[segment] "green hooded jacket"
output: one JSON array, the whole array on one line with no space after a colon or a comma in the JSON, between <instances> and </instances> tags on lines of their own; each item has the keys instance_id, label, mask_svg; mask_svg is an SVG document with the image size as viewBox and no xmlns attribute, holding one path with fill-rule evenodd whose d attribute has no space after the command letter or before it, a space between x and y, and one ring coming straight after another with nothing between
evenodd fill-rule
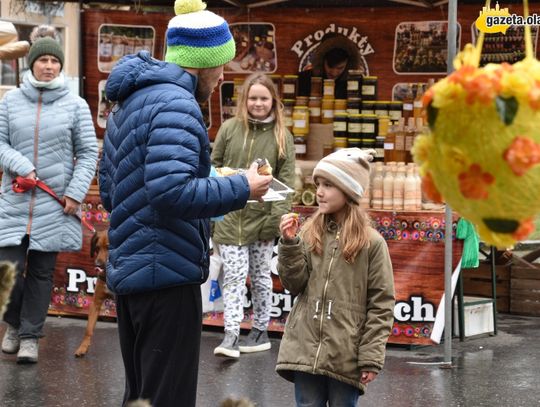
<instances>
[{"instance_id":1,"label":"green hooded jacket","mask_svg":"<svg viewBox=\"0 0 540 407\"><path fill-rule=\"evenodd\" d=\"M276 369L279 374L288 380L294 381L294 371L324 375L359 388L362 395L366 388L360 381L362 371L379 372L383 366L385 355L385 348L394 320L394 287L392 266L385 239L371 227L369 233L369 247L362 249L351 264L346 262L341 251L336 223L329 223L323 242L323 255L319 256L309 250L305 244L298 238L291 242L280 240L278 254L278 272L283 286L298 298L288 317L280 347Z\"/></svg>"},{"instance_id":2,"label":"green hooded jacket","mask_svg":"<svg viewBox=\"0 0 540 407\"><path fill-rule=\"evenodd\" d=\"M273 169L273 176L288 186L292 188L294 183L295 153L292 135L287 130L285 157L278 157L278 146L274 134L274 123L249 122L250 130L246 135L245 128L241 121L236 118L232 118L223 123L216 137L211 156L214 167L248 168L253 161L258 158L266 158ZM274 240L279 234L279 224L281 216L291 210L291 195L283 201L260 203L262 202L248 203L245 208L227 214L222 221L216 222L213 237L214 243L240 246L248 245L260 240Z\"/></svg>"}]
</instances>

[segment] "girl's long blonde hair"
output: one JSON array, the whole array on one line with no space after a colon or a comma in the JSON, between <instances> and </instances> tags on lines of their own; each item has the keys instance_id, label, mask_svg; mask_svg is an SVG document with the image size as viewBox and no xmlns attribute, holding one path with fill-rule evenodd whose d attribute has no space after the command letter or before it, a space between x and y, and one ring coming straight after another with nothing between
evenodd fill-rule
<instances>
[{"instance_id":1,"label":"girl's long blonde hair","mask_svg":"<svg viewBox=\"0 0 540 407\"><path fill-rule=\"evenodd\" d=\"M343 256L348 263L353 263L359 252L364 248L369 247L369 233L370 219L366 212L358 205L352 202L347 202L346 207L346 212L344 217L344 221L340 226L339 246L341 247ZM320 256L323 256L323 237L327 230L330 217L318 211L307 219L300 232L300 235L307 244L310 250Z\"/></svg>"},{"instance_id":2,"label":"girl's long blonde hair","mask_svg":"<svg viewBox=\"0 0 540 407\"><path fill-rule=\"evenodd\" d=\"M277 89L272 80L266 75L262 73L256 73L249 76L245 81L239 99L236 117L243 123L246 133L246 137L249 130L249 114L247 108L248 95L251 87L256 84L260 84L268 89L272 97L272 111L275 117L274 135L278 146L278 153L279 157L285 157L286 143L286 129L284 125L283 112L283 104L280 99Z\"/></svg>"}]
</instances>

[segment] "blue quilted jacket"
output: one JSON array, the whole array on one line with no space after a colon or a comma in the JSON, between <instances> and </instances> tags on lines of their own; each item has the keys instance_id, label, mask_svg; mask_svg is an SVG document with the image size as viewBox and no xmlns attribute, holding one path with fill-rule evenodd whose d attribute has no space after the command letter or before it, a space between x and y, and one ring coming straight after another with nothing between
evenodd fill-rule
<instances>
[{"instance_id":1,"label":"blue quilted jacket","mask_svg":"<svg viewBox=\"0 0 540 407\"><path fill-rule=\"evenodd\" d=\"M25 77L21 87L7 92L0 104L0 164L3 170L0 195L0 247L18 246L26 234L30 234L29 246L31 250L50 252L80 250L82 243L81 222L74 217L63 214L63 208L49 195L40 189L16 194L12 189L12 180L17 176L25 176L34 170L39 178L44 182L60 197L68 196L79 202L83 201L95 172L98 155L98 147L90 110L86 102L81 98L71 93L66 85L53 89L37 89Z\"/></svg>"},{"instance_id":2,"label":"blue quilted jacket","mask_svg":"<svg viewBox=\"0 0 540 407\"><path fill-rule=\"evenodd\" d=\"M208 177L211 169L208 137L201 111L194 97L197 78L176 65L156 60L144 51L138 54L125 57L113 69L106 86L107 98L117 103L108 119L103 154L100 164L100 194L105 208L111 212L109 233L110 245L110 256L107 268L107 280L110 290L120 295L155 290L178 285L201 283L208 277L209 253L208 247L209 231L209 217L218 216L244 207L249 196L249 186L244 175L220 178Z\"/></svg>"}]
</instances>

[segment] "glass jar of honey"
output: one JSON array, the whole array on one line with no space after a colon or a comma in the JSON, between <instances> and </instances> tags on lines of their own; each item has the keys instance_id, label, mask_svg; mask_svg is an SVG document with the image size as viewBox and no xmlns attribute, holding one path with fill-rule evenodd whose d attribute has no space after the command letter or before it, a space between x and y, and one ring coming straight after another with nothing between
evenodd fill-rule
<instances>
[{"instance_id":1,"label":"glass jar of honey","mask_svg":"<svg viewBox=\"0 0 540 407\"><path fill-rule=\"evenodd\" d=\"M322 77L318 77L315 76L311 77L311 81L310 96L313 97L317 97L321 98L322 96L322 89L323 81Z\"/></svg>"},{"instance_id":2,"label":"glass jar of honey","mask_svg":"<svg viewBox=\"0 0 540 407\"><path fill-rule=\"evenodd\" d=\"M378 78L375 76L364 76L362 82L362 96L361 96L363 100L377 100L377 88Z\"/></svg>"},{"instance_id":3,"label":"glass jar of honey","mask_svg":"<svg viewBox=\"0 0 540 407\"><path fill-rule=\"evenodd\" d=\"M325 124L329 124L333 122L334 114L334 99L322 99L321 106L321 123Z\"/></svg>"},{"instance_id":4,"label":"glass jar of honey","mask_svg":"<svg viewBox=\"0 0 540 407\"><path fill-rule=\"evenodd\" d=\"M362 71L358 70L348 70L347 87L347 98L357 98L361 96L362 84Z\"/></svg>"},{"instance_id":5,"label":"glass jar of honey","mask_svg":"<svg viewBox=\"0 0 540 407\"><path fill-rule=\"evenodd\" d=\"M320 123L321 121L321 98L319 97L310 97L309 100L308 104L309 110L309 119L310 123Z\"/></svg>"},{"instance_id":6,"label":"glass jar of honey","mask_svg":"<svg viewBox=\"0 0 540 407\"><path fill-rule=\"evenodd\" d=\"M324 79L323 84L323 98L326 99L334 99L335 85L335 83L333 79Z\"/></svg>"},{"instance_id":7,"label":"glass jar of honey","mask_svg":"<svg viewBox=\"0 0 540 407\"><path fill-rule=\"evenodd\" d=\"M292 117L293 121L293 127L292 131L294 135L307 135L309 132L309 110L307 106L295 106L293 109L293 113Z\"/></svg>"},{"instance_id":8,"label":"glass jar of honey","mask_svg":"<svg viewBox=\"0 0 540 407\"><path fill-rule=\"evenodd\" d=\"M298 75L284 75L282 81L282 97L285 99L296 99L297 87Z\"/></svg>"}]
</instances>

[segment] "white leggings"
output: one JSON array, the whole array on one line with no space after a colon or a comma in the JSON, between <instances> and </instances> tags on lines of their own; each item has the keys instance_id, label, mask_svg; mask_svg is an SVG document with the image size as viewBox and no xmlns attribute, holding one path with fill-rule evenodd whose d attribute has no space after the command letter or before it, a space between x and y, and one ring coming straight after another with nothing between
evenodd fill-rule
<instances>
[{"instance_id":1,"label":"white leggings","mask_svg":"<svg viewBox=\"0 0 540 407\"><path fill-rule=\"evenodd\" d=\"M274 243L273 241L259 241L245 246L225 245L219 245L220 255L223 261L224 279L223 289L224 311L224 329L238 335L240 331L240 324L244 317L243 305L244 301L244 291L248 272L250 277L250 289L254 314L253 327L262 330L266 330L270 319L272 284L272 280L270 267Z\"/></svg>"}]
</instances>

